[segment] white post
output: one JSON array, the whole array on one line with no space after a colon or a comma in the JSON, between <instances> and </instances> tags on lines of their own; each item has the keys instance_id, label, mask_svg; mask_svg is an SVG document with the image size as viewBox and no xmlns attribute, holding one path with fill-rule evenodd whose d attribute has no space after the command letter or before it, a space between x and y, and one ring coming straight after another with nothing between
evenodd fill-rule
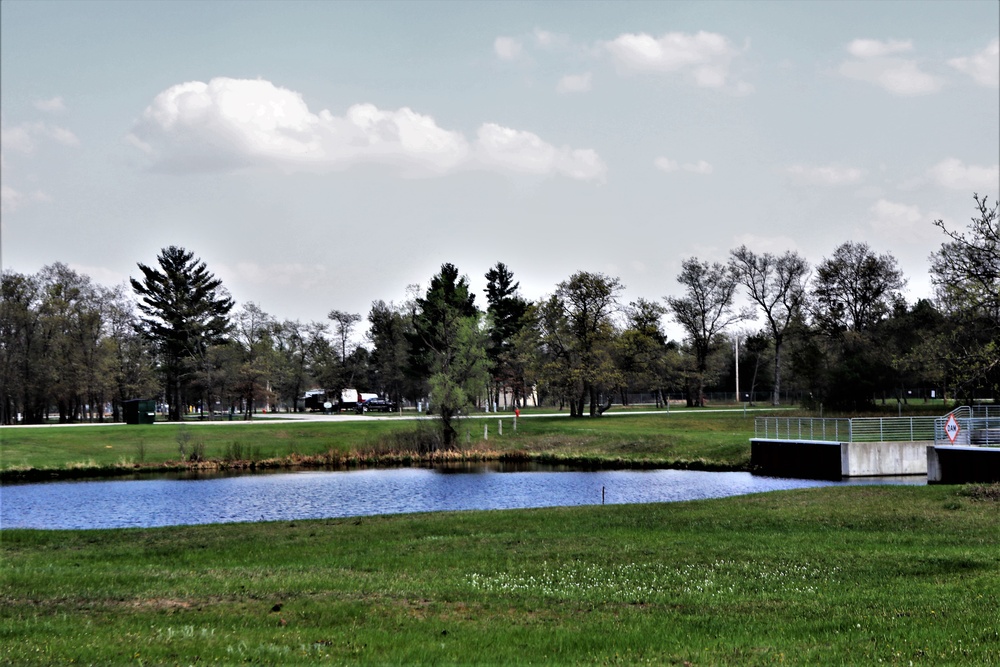
<instances>
[{"instance_id":1,"label":"white post","mask_svg":"<svg viewBox=\"0 0 1000 667\"><path fill-rule=\"evenodd\" d=\"M503 434L502 429L502 419L498 421L498 435L502 437Z\"/></svg>"},{"instance_id":2,"label":"white post","mask_svg":"<svg viewBox=\"0 0 1000 667\"><path fill-rule=\"evenodd\" d=\"M488 441L488 425L484 425L484 441Z\"/></svg>"},{"instance_id":3,"label":"white post","mask_svg":"<svg viewBox=\"0 0 1000 667\"><path fill-rule=\"evenodd\" d=\"M738 404L741 402L739 384L739 334L737 333L735 337L735 378L736 400Z\"/></svg>"}]
</instances>

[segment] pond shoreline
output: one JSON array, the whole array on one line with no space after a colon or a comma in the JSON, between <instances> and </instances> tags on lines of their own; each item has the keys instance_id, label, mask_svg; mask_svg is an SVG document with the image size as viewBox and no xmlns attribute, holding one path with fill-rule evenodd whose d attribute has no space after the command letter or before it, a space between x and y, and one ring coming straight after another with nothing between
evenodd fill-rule
<instances>
[{"instance_id":1,"label":"pond shoreline","mask_svg":"<svg viewBox=\"0 0 1000 667\"><path fill-rule=\"evenodd\" d=\"M96 466L74 464L66 468L11 468L0 471L0 484L64 481L177 473L255 472L287 470L347 470L379 468L432 467L455 464L500 463L530 463L570 467L581 470L644 470L663 469L717 472L750 472L749 465L733 465L698 459L634 459L600 456L569 456L521 451L507 452L474 449L424 453L414 452L368 453L357 452L314 455L295 455L265 459L210 459L194 461L168 461L160 463L137 463Z\"/></svg>"}]
</instances>

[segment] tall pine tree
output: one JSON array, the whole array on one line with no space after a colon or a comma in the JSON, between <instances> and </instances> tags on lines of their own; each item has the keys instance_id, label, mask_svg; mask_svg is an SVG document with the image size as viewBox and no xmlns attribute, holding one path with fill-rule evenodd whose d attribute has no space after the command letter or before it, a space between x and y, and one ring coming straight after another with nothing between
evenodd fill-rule
<instances>
[{"instance_id":1,"label":"tall pine tree","mask_svg":"<svg viewBox=\"0 0 1000 667\"><path fill-rule=\"evenodd\" d=\"M489 320L489 344L487 350L493 382L491 394L493 402L498 403L501 388L511 389L515 403L519 405L523 397L524 380L512 358L515 338L525 324L525 317L529 303L518 294L519 283L514 281L513 273L504 263L499 262L485 274L487 280L486 295L488 304L487 313Z\"/></svg>"},{"instance_id":2,"label":"tall pine tree","mask_svg":"<svg viewBox=\"0 0 1000 667\"><path fill-rule=\"evenodd\" d=\"M230 327L228 316L234 303L222 287L222 282L209 271L204 263L191 252L176 246L171 246L162 250L157 259L159 270L138 263L143 276L142 280L130 279L131 286L139 298L138 308L142 315L140 329L154 344L160 356L170 420L181 421L182 407L187 401L186 391L189 378L197 369L209 346L222 342Z\"/></svg>"},{"instance_id":3,"label":"tall pine tree","mask_svg":"<svg viewBox=\"0 0 1000 667\"><path fill-rule=\"evenodd\" d=\"M469 289L467 277L459 275L458 268L447 262L432 279L425 296L416 300L413 331L409 334L412 370L428 380L432 409L441 417L442 443L446 449L454 446L457 434L454 423L463 410L467 411L485 388L488 372L486 356L486 341L480 326L480 314L474 304L475 295Z\"/></svg>"}]
</instances>

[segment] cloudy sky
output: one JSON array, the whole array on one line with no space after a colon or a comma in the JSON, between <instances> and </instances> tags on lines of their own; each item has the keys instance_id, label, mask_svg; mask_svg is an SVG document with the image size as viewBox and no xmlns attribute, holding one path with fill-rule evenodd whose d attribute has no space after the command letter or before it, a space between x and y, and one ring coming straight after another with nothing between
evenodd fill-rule
<instances>
[{"instance_id":1,"label":"cloudy sky","mask_svg":"<svg viewBox=\"0 0 1000 667\"><path fill-rule=\"evenodd\" d=\"M846 240L862 241L897 258L909 281L909 300L930 295L927 257L942 241L935 218L963 228L973 213L972 193L1000 195L999 3L995 2L509 2L58 2L7 0L0 4L2 135L2 256L4 269L30 273L59 260L109 286L137 275L136 262L152 264L161 248L177 244L197 253L240 302L253 301L278 318L320 320L333 308L367 314L372 300L404 301L408 284L425 285L443 261L455 263L481 293L487 268L501 260L513 269L527 298L539 298L578 269L619 276L630 300L680 293L676 278L685 257L722 261L741 243L761 252L798 251L814 265Z\"/></svg>"}]
</instances>

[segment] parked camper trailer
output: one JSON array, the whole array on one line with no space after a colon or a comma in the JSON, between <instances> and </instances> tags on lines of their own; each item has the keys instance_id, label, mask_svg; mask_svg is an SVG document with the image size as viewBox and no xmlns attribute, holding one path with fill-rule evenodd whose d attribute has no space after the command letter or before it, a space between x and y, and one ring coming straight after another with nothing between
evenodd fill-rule
<instances>
[{"instance_id":1,"label":"parked camper trailer","mask_svg":"<svg viewBox=\"0 0 1000 667\"><path fill-rule=\"evenodd\" d=\"M362 411L359 407L364 401L379 397L376 393L359 392L353 388L343 390L339 398L335 398L331 393L321 389L307 390L302 398L304 409L311 412L322 412L326 413L346 411Z\"/></svg>"}]
</instances>

